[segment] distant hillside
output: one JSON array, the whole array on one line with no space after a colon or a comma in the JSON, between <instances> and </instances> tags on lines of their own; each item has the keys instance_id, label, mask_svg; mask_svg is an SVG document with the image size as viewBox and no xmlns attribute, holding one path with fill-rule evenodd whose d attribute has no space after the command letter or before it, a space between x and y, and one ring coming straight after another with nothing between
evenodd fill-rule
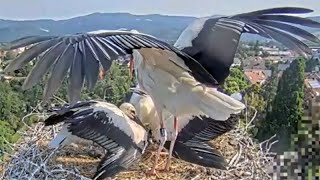
<instances>
[{"instance_id":1,"label":"distant hillside","mask_svg":"<svg viewBox=\"0 0 320 180\"><path fill-rule=\"evenodd\" d=\"M53 21L55 20L18 21L0 20L0 42L7 42L24 36L33 35L58 35L69 34L99 30L104 29L108 29L113 30L122 28L131 29L135 29L139 31L153 35L164 40L175 40L184 28L196 18L192 17L175 16L153 15L134 15L127 13L96 13L88 15L65 20Z\"/></svg>"},{"instance_id":2,"label":"distant hillside","mask_svg":"<svg viewBox=\"0 0 320 180\"><path fill-rule=\"evenodd\" d=\"M24 21L0 20L0 42L7 42L22 37L30 35L54 35L73 34L75 33L92 31L104 29L109 29L113 30L122 28L129 29L135 29L139 31L153 35L163 40L166 40L171 42L175 41L183 29L195 19L195 17L177 16L170 16L154 14L155 15L134 15L127 13L96 13L88 15L64 20L55 21L53 20L42 20ZM249 41L262 40L262 38L258 36L248 35L244 35L242 39ZM312 17L311 19L316 20L320 22L320 16L316 17ZM309 30L314 31L314 28Z\"/></svg>"}]
</instances>

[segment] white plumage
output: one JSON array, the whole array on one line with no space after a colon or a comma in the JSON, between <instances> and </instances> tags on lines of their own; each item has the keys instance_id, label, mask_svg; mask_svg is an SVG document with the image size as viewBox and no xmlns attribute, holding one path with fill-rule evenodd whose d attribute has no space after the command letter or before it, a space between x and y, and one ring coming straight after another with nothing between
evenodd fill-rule
<instances>
[{"instance_id":1,"label":"white plumage","mask_svg":"<svg viewBox=\"0 0 320 180\"><path fill-rule=\"evenodd\" d=\"M52 140L48 143L48 148L51 149L55 149L59 148L72 144L79 144L87 141L83 139L73 135L68 131L68 124L63 124L62 127Z\"/></svg>"},{"instance_id":2,"label":"white plumage","mask_svg":"<svg viewBox=\"0 0 320 180\"><path fill-rule=\"evenodd\" d=\"M176 143L177 134L180 134L180 139L182 139L186 142L181 142L177 148L172 147L172 150L176 153L191 153L187 155L180 158L184 160L201 165L205 165L211 167L218 167L222 168L224 166L217 166L217 164L223 163L223 158L216 161L215 160L209 161L210 163L205 163L200 160L196 162L193 162L194 158L198 158L195 154L196 151L201 151L200 149L194 149L188 145L188 138L192 137L193 133L200 141L193 141L193 143L197 144L197 142L199 147L204 144L206 145L206 141L211 141L212 137L216 137L220 134L224 133L232 129L232 125L229 124L235 123L233 119L229 120L231 122L227 122L217 121L213 119L207 118L206 117L205 121L209 121L210 126L215 124L217 125L211 128L204 126L205 122L202 123L202 118L188 115L189 116L178 116L179 122L178 120L179 125L176 130L173 122L175 117L167 111L163 111L163 116L166 129L168 133L168 137L167 140ZM152 137L157 141L161 141L160 129L161 127L160 123L159 118L155 109L155 106L150 96L143 92L138 86L135 88L130 88L133 92L130 98L129 102L134 105L137 111L137 115L147 129L151 130ZM191 130L186 130L181 135L182 130L188 126L191 121L195 121L198 122L192 125L196 131ZM169 168L172 151L170 154L170 147L167 145L169 152L169 156L167 160L166 168ZM202 151L204 153L216 153L214 149L207 145L209 148ZM232 97L239 98L238 100L242 100L242 96L239 92L231 95ZM187 149L184 148L190 148L187 152L183 152ZM199 158L201 158L200 154Z\"/></svg>"},{"instance_id":3,"label":"white plumage","mask_svg":"<svg viewBox=\"0 0 320 180\"><path fill-rule=\"evenodd\" d=\"M135 69L137 73L137 78L140 86L144 90L151 96L159 113L164 109L176 116L191 115L206 115L219 120L226 120L231 114L238 113L244 108L244 104L218 91L214 88L211 88L199 82L190 74L191 70L185 65L184 61L173 52L154 49L142 49L134 52Z\"/></svg>"},{"instance_id":4,"label":"white plumage","mask_svg":"<svg viewBox=\"0 0 320 180\"><path fill-rule=\"evenodd\" d=\"M245 108L244 104L220 92L215 88L210 87L196 80L192 73L193 71L186 65L184 60L175 53L171 51L151 48L151 49L142 48L139 50L133 50L133 56L134 66L136 73L138 82L140 86L153 100L160 122L161 140L154 166L150 172L155 175L155 167L159 158L159 155L167 139L166 127L164 121L163 113L167 111L174 116L172 123L174 126L175 131L174 136L177 137L178 123L176 122L183 123L176 117L189 117L201 115L207 116L219 120L227 120L231 114L236 114ZM171 155L175 140L172 140L169 154ZM166 169L168 170L170 165Z\"/></svg>"}]
</instances>

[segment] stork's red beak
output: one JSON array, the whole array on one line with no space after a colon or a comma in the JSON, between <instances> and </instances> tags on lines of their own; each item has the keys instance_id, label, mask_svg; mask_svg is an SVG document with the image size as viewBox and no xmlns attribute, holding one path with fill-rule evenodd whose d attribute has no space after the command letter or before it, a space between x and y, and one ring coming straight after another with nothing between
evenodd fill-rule
<instances>
[{"instance_id":1,"label":"stork's red beak","mask_svg":"<svg viewBox=\"0 0 320 180\"><path fill-rule=\"evenodd\" d=\"M133 71L134 63L133 58L132 56L129 62L129 76L131 80L133 77Z\"/></svg>"}]
</instances>

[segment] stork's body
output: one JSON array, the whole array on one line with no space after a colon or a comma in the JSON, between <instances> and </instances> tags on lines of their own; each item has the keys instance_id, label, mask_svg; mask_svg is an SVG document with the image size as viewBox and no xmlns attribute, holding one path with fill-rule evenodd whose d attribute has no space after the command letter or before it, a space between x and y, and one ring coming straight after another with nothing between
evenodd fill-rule
<instances>
[{"instance_id":1,"label":"stork's body","mask_svg":"<svg viewBox=\"0 0 320 180\"><path fill-rule=\"evenodd\" d=\"M46 126L62 122L66 124L67 132L59 135L65 137L65 139L73 139L69 136L74 136L95 142L107 150L107 153L98 166L94 179L102 179L106 177L111 177L128 168L135 162L140 159L140 158L148 144L148 134L142 125L138 125L142 123L136 118L135 109L132 105L127 103L123 104L119 108L112 104L100 101L90 101L86 102L79 102L71 106L67 106L57 110L45 121ZM56 137L53 141L57 142L61 140ZM64 140L60 141L60 145L65 144Z\"/></svg>"},{"instance_id":2,"label":"stork's body","mask_svg":"<svg viewBox=\"0 0 320 180\"><path fill-rule=\"evenodd\" d=\"M219 121L201 116L198 117L194 116L180 116L177 118L179 123L179 127L174 127L173 121L174 119L173 115L167 111L163 112L164 123L168 133L168 143L165 144L165 148L169 150L169 154L165 169L169 170L172 155L188 162L208 167L212 167L221 169L225 169L226 163L221 153L216 150L208 142L228 131L231 130L239 118L239 116L232 115L227 121ZM151 130L152 137L157 141L161 141L161 135L159 131L161 127L159 121L158 116L155 110L155 106L150 96L143 92L143 91L138 88L132 88L132 94L130 98L126 100L135 106L139 118L147 129ZM175 146L171 148L172 142Z\"/></svg>"},{"instance_id":3,"label":"stork's body","mask_svg":"<svg viewBox=\"0 0 320 180\"><path fill-rule=\"evenodd\" d=\"M244 105L240 102L218 91L214 88L209 87L198 81L190 74L191 70L186 66L181 58L171 51L154 49L143 49L133 52L138 81L141 88L149 94L155 103L156 109L160 110L165 109L176 116L183 115L206 115L217 119L218 120L225 120L233 113L237 113L244 109Z\"/></svg>"},{"instance_id":4,"label":"stork's body","mask_svg":"<svg viewBox=\"0 0 320 180\"><path fill-rule=\"evenodd\" d=\"M244 108L244 104L218 91L214 88L209 87L195 79L195 77L191 75L191 69L185 64L185 60L181 58L171 51L155 49L142 49L133 52L134 64L137 76L138 82L143 90L144 90L149 94L153 101L160 120L160 126L161 138L159 147L154 166L151 171L151 173L155 174L155 166L159 158L162 149L167 139L167 134L163 114L164 110L172 114L174 117L171 122L175 130L172 137L169 153L171 157L175 141L178 133L178 129L180 122L176 117L189 117L201 115L207 116L219 120L227 120L230 116L230 114L237 114ZM166 168L168 171L170 162L170 157L169 162Z\"/></svg>"}]
</instances>

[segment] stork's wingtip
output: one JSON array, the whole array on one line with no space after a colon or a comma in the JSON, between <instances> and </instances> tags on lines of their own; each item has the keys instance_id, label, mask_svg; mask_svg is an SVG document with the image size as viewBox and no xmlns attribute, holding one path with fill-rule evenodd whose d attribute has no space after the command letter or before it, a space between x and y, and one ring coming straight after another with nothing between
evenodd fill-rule
<instances>
[{"instance_id":1,"label":"stork's wingtip","mask_svg":"<svg viewBox=\"0 0 320 180\"><path fill-rule=\"evenodd\" d=\"M300 9L304 11L304 13L310 13L314 12L314 10L309 8L297 7L290 7L293 9Z\"/></svg>"},{"instance_id":2,"label":"stork's wingtip","mask_svg":"<svg viewBox=\"0 0 320 180\"><path fill-rule=\"evenodd\" d=\"M306 13L311 13L315 11L313 9L305 8L304 9L309 12Z\"/></svg>"}]
</instances>

